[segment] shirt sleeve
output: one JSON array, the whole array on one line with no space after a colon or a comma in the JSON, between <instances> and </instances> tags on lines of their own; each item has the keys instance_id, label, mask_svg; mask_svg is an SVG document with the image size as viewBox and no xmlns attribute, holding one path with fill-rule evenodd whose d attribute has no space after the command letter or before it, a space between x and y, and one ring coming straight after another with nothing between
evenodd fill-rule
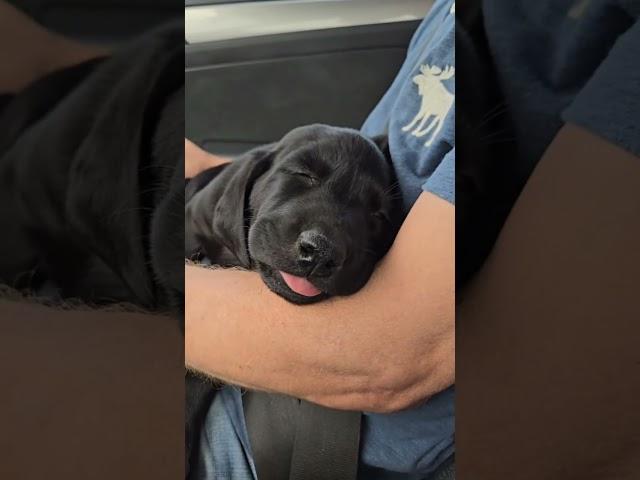
<instances>
[{"instance_id":1,"label":"shirt sleeve","mask_svg":"<svg viewBox=\"0 0 640 480\"><path fill-rule=\"evenodd\" d=\"M608 55L582 90L562 115L563 121L580 126L606 139L640 157L640 69L638 65L640 60L640 21L636 20L634 24L618 38Z\"/></svg>"},{"instance_id":2,"label":"shirt sleeve","mask_svg":"<svg viewBox=\"0 0 640 480\"><path fill-rule=\"evenodd\" d=\"M423 190L434 194L450 203L455 204L455 147L444 156L444 157L433 173L423 185Z\"/></svg>"}]
</instances>

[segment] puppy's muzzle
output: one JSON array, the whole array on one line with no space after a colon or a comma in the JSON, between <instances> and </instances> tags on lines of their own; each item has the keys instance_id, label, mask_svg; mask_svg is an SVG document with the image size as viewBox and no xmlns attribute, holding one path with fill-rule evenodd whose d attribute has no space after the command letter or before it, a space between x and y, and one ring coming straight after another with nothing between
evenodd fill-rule
<instances>
[{"instance_id":1,"label":"puppy's muzzle","mask_svg":"<svg viewBox=\"0 0 640 480\"><path fill-rule=\"evenodd\" d=\"M345 251L333 242L325 235L318 230L313 229L303 231L299 236L296 242L297 259L296 260L299 267L307 276L320 277L327 277L332 275L337 269L341 267L345 259Z\"/></svg>"}]
</instances>

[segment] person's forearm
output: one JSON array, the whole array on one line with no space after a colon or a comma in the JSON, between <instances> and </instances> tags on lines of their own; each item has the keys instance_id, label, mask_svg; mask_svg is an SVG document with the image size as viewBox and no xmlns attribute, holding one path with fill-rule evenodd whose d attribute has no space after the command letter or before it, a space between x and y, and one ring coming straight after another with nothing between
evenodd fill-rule
<instances>
[{"instance_id":1,"label":"person's forearm","mask_svg":"<svg viewBox=\"0 0 640 480\"><path fill-rule=\"evenodd\" d=\"M640 471L637 437L640 428L638 348L640 310L638 282L640 275L640 159L581 129L569 126L562 129L534 172L509 217L489 260L465 295L457 312L457 420L463 427L456 432L458 476L486 480L498 478L524 479L563 478L598 479L602 478L635 479ZM486 462L499 452L499 461Z\"/></svg>"},{"instance_id":2,"label":"person's forearm","mask_svg":"<svg viewBox=\"0 0 640 480\"><path fill-rule=\"evenodd\" d=\"M230 161L230 159L222 156L214 155L202 149L189 140L185 138L185 178L192 178L204 170Z\"/></svg>"},{"instance_id":3,"label":"person's forearm","mask_svg":"<svg viewBox=\"0 0 640 480\"><path fill-rule=\"evenodd\" d=\"M7 92L17 92L39 78L54 71L94 58L106 55L110 52L105 47L81 43L45 29L15 7L5 1L0 0L0 59L0 93Z\"/></svg>"},{"instance_id":4,"label":"person's forearm","mask_svg":"<svg viewBox=\"0 0 640 480\"><path fill-rule=\"evenodd\" d=\"M452 384L454 376L454 346L453 237L454 207L432 195L423 194L410 214L392 248L364 289L354 295L304 307L294 306L267 290L256 273L231 270L213 270L186 266L185 356L189 366L224 380L249 387L283 392L336 408L388 411L400 409L420 401ZM425 250L425 238L430 239Z\"/></svg>"},{"instance_id":5,"label":"person's forearm","mask_svg":"<svg viewBox=\"0 0 640 480\"><path fill-rule=\"evenodd\" d=\"M179 452L184 452L183 437L184 382L183 339L176 319L163 316L135 313L98 311L87 308L74 310L51 308L35 304L0 299L0 478L90 478L98 480L133 478L174 479L184 473L184 466Z\"/></svg>"}]
</instances>

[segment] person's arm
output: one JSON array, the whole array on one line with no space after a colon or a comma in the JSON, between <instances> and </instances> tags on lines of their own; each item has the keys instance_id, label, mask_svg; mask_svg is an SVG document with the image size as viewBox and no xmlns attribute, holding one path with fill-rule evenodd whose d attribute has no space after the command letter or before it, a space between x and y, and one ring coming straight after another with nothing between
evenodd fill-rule
<instances>
[{"instance_id":1,"label":"person's arm","mask_svg":"<svg viewBox=\"0 0 640 480\"><path fill-rule=\"evenodd\" d=\"M185 178L189 178L193 177L205 169L217 166L230 161L228 158L212 154L202 149L189 140L185 138Z\"/></svg>"},{"instance_id":2,"label":"person's arm","mask_svg":"<svg viewBox=\"0 0 640 480\"><path fill-rule=\"evenodd\" d=\"M159 315L83 309L62 309L2 298L5 288L0 291L0 478L89 478L100 480L136 478L175 479L185 474L182 453L184 449L184 372L183 339L177 320Z\"/></svg>"},{"instance_id":3,"label":"person's arm","mask_svg":"<svg viewBox=\"0 0 640 480\"><path fill-rule=\"evenodd\" d=\"M0 59L0 93L16 92L22 89L35 80L51 72L94 58L106 55L110 52L103 46L85 44L65 37L42 27L18 9L5 1L0 0Z\"/></svg>"},{"instance_id":4,"label":"person's arm","mask_svg":"<svg viewBox=\"0 0 640 480\"><path fill-rule=\"evenodd\" d=\"M460 478L488 479L503 478L521 479L554 478L600 478L636 479L640 468L640 458L637 454L640 417L637 401L640 396L638 340L640 336L640 158L580 128L568 125L561 130L537 166L510 215L486 265L464 295L457 312L457 425L457 470Z\"/></svg>"},{"instance_id":5,"label":"person's arm","mask_svg":"<svg viewBox=\"0 0 640 480\"><path fill-rule=\"evenodd\" d=\"M290 304L268 290L256 273L233 270L215 270L186 265L185 360L190 367L226 381L252 388L282 392L335 408L385 412L402 409L421 401L451 385L454 378L454 206L434 195L423 192L410 212L391 249L365 287L356 294L302 307Z\"/></svg>"}]
</instances>

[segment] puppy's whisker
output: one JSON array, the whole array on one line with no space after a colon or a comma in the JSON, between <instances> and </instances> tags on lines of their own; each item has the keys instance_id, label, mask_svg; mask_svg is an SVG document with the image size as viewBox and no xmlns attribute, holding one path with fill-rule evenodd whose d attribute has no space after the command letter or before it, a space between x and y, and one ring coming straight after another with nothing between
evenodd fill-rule
<instances>
[{"instance_id":1,"label":"puppy's whisker","mask_svg":"<svg viewBox=\"0 0 640 480\"><path fill-rule=\"evenodd\" d=\"M396 180L396 181L391 184L386 188L382 191L385 193L388 193L392 191L399 189L399 181Z\"/></svg>"},{"instance_id":2,"label":"puppy's whisker","mask_svg":"<svg viewBox=\"0 0 640 480\"><path fill-rule=\"evenodd\" d=\"M517 140L516 139L515 136L508 135L510 129L505 129L497 131L488 134L484 136L479 139L484 145L490 145L498 143L505 143Z\"/></svg>"},{"instance_id":3,"label":"puppy's whisker","mask_svg":"<svg viewBox=\"0 0 640 480\"><path fill-rule=\"evenodd\" d=\"M151 188L146 189L139 192L140 194L157 193L155 192L166 190L167 185L159 183L161 184L152 185Z\"/></svg>"},{"instance_id":4,"label":"puppy's whisker","mask_svg":"<svg viewBox=\"0 0 640 480\"><path fill-rule=\"evenodd\" d=\"M508 108L504 102L502 102L488 111L478 124L475 125L473 131L476 132L485 125L501 115L506 112Z\"/></svg>"},{"instance_id":5,"label":"puppy's whisker","mask_svg":"<svg viewBox=\"0 0 640 480\"><path fill-rule=\"evenodd\" d=\"M503 101L498 102L485 113L485 116L492 114L492 113L501 108L506 107L506 101L503 100Z\"/></svg>"},{"instance_id":6,"label":"puppy's whisker","mask_svg":"<svg viewBox=\"0 0 640 480\"><path fill-rule=\"evenodd\" d=\"M388 200L393 201L402 199L402 192L398 191L394 192L391 192L384 195L384 198Z\"/></svg>"},{"instance_id":7,"label":"puppy's whisker","mask_svg":"<svg viewBox=\"0 0 640 480\"><path fill-rule=\"evenodd\" d=\"M482 139L490 138L494 136L503 134L511 132L509 128L504 128L497 130L488 132L487 134L480 137Z\"/></svg>"}]
</instances>

